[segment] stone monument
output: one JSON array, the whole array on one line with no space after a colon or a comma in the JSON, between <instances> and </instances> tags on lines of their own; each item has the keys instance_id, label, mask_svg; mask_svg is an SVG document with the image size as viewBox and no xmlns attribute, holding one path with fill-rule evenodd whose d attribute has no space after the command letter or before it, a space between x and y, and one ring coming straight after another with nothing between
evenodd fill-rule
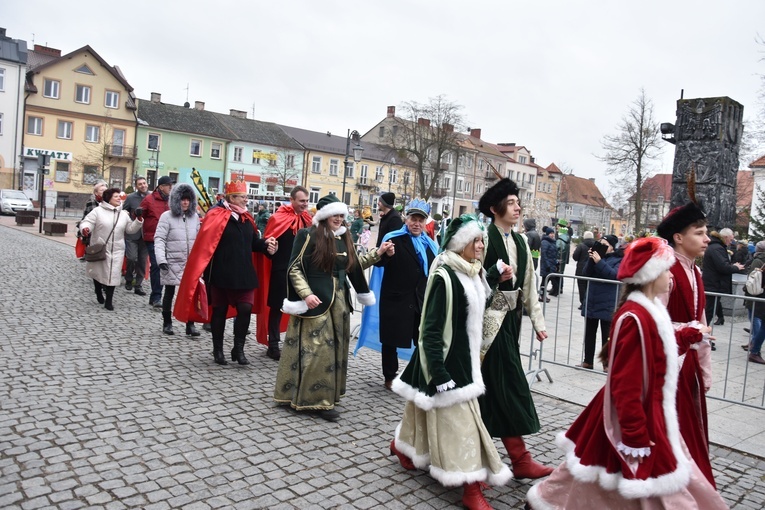
<instances>
[{"instance_id":1,"label":"stone monument","mask_svg":"<svg viewBox=\"0 0 765 510\"><path fill-rule=\"evenodd\" d=\"M743 128L743 106L729 97L682 99L677 101L676 125L662 124L664 139L676 145L673 169L671 201L672 209L689 201L689 181L695 181L695 195L697 203L707 215L710 230L735 227L736 211L736 182L739 165L739 149Z\"/></svg>"}]
</instances>

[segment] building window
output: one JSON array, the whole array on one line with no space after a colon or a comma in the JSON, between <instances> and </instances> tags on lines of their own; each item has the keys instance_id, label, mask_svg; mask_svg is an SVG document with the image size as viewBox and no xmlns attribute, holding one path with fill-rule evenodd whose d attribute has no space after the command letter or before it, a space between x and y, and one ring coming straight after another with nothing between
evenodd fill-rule
<instances>
[{"instance_id":1,"label":"building window","mask_svg":"<svg viewBox=\"0 0 765 510\"><path fill-rule=\"evenodd\" d=\"M473 167L473 159L472 157L468 157L467 162L467 167L468 169L472 169Z\"/></svg>"},{"instance_id":2,"label":"building window","mask_svg":"<svg viewBox=\"0 0 765 510\"><path fill-rule=\"evenodd\" d=\"M395 138L397 134L398 129L398 125L394 125L393 127L392 125L392 136Z\"/></svg>"},{"instance_id":3,"label":"building window","mask_svg":"<svg viewBox=\"0 0 765 510\"><path fill-rule=\"evenodd\" d=\"M57 138L66 139L72 139L72 122L66 121L58 121Z\"/></svg>"},{"instance_id":4,"label":"building window","mask_svg":"<svg viewBox=\"0 0 765 510\"><path fill-rule=\"evenodd\" d=\"M565 213L567 217L569 217L573 215L573 206L571 205L566 205L565 208Z\"/></svg>"},{"instance_id":5,"label":"building window","mask_svg":"<svg viewBox=\"0 0 765 510\"><path fill-rule=\"evenodd\" d=\"M60 82L56 80L46 79L44 81L44 90L43 94L45 98L46 97L55 99L59 99Z\"/></svg>"},{"instance_id":6,"label":"building window","mask_svg":"<svg viewBox=\"0 0 765 510\"><path fill-rule=\"evenodd\" d=\"M222 145L219 143L212 143L211 146L211 153L210 155L211 159L221 159L221 151Z\"/></svg>"},{"instance_id":7,"label":"building window","mask_svg":"<svg viewBox=\"0 0 765 510\"><path fill-rule=\"evenodd\" d=\"M479 162L478 169L481 171L485 170L484 169L484 161L482 158Z\"/></svg>"},{"instance_id":8,"label":"building window","mask_svg":"<svg viewBox=\"0 0 765 510\"><path fill-rule=\"evenodd\" d=\"M481 192L482 187L481 184L477 184L476 187L476 194L480 194Z\"/></svg>"},{"instance_id":9,"label":"building window","mask_svg":"<svg viewBox=\"0 0 765 510\"><path fill-rule=\"evenodd\" d=\"M471 184L469 181L465 183L465 190L468 194L470 192L471 188Z\"/></svg>"},{"instance_id":10,"label":"building window","mask_svg":"<svg viewBox=\"0 0 765 510\"><path fill-rule=\"evenodd\" d=\"M364 164L366 165L361 165L360 170L360 182L363 184L367 184L368 172L368 165Z\"/></svg>"},{"instance_id":11,"label":"building window","mask_svg":"<svg viewBox=\"0 0 765 510\"><path fill-rule=\"evenodd\" d=\"M452 164L453 158L453 157L452 153L447 153L446 156L446 163L448 164Z\"/></svg>"},{"instance_id":12,"label":"building window","mask_svg":"<svg viewBox=\"0 0 765 510\"><path fill-rule=\"evenodd\" d=\"M316 187L312 187L310 188L309 197L309 202L314 204L318 202L319 200L319 196L321 189L322 188Z\"/></svg>"},{"instance_id":13,"label":"building window","mask_svg":"<svg viewBox=\"0 0 765 510\"><path fill-rule=\"evenodd\" d=\"M90 86L80 85L76 85L76 94L75 101L79 103L90 104L91 90Z\"/></svg>"},{"instance_id":14,"label":"building window","mask_svg":"<svg viewBox=\"0 0 765 510\"><path fill-rule=\"evenodd\" d=\"M126 131L121 129L114 129L112 136L112 144L110 154L116 157L122 157L124 153L125 144L126 136Z\"/></svg>"},{"instance_id":15,"label":"building window","mask_svg":"<svg viewBox=\"0 0 765 510\"><path fill-rule=\"evenodd\" d=\"M252 164L260 164L260 151L254 149L252 159Z\"/></svg>"},{"instance_id":16,"label":"building window","mask_svg":"<svg viewBox=\"0 0 765 510\"><path fill-rule=\"evenodd\" d=\"M83 165L83 184L87 184L92 185L100 178L99 174L99 170L98 166L90 165Z\"/></svg>"},{"instance_id":17,"label":"building window","mask_svg":"<svg viewBox=\"0 0 765 510\"><path fill-rule=\"evenodd\" d=\"M530 175L529 174L528 179L529 184L533 184L534 182L534 175Z\"/></svg>"},{"instance_id":18,"label":"building window","mask_svg":"<svg viewBox=\"0 0 765 510\"><path fill-rule=\"evenodd\" d=\"M463 188L463 183L462 179L458 179L457 182L457 191L459 191L461 192Z\"/></svg>"},{"instance_id":19,"label":"building window","mask_svg":"<svg viewBox=\"0 0 765 510\"><path fill-rule=\"evenodd\" d=\"M270 152L270 156L268 159L268 166L271 167L276 167L277 165L277 154L272 152L271 154Z\"/></svg>"},{"instance_id":20,"label":"building window","mask_svg":"<svg viewBox=\"0 0 765 510\"><path fill-rule=\"evenodd\" d=\"M43 119L39 117L33 117L29 116L28 119L27 134L36 135L42 135Z\"/></svg>"},{"instance_id":21,"label":"building window","mask_svg":"<svg viewBox=\"0 0 765 510\"><path fill-rule=\"evenodd\" d=\"M0 68L0 91L4 91L5 89L5 70L4 68Z\"/></svg>"},{"instance_id":22,"label":"building window","mask_svg":"<svg viewBox=\"0 0 765 510\"><path fill-rule=\"evenodd\" d=\"M313 156L312 159L312 173L319 174L321 173L321 169L322 159L320 156Z\"/></svg>"},{"instance_id":23,"label":"building window","mask_svg":"<svg viewBox=\"0 0 765 510\"><path fill-rule=\"evenodd\" d=\"M510 170L508 172L508 178L511 180L513 180L515 175L514 171Z\"/></svg>"},{"instance_id":24,"label":"building window","mask_svg":"<svg viewBox=\"0 0 765 510\"><path fill-rule=\"evenodd\" d=\"M376 171L375 178L376 182L383 182L383 169L380 165L376 167Z\"/></svg>"},{"instance_id":25,"label":"building window","mask_svg":"<svg viewBox=\"0 0 765 510\"><path fill-rule=\"evenodd\" d=\"M347 163L345 175L348 178L354 178L355 163L352 160Z\"/></svg>"},{"instance_id":26,"label":"building window","mask_svg":"<svg viewBox=\"0 0 765 510\"><path fill-rule=\"evenodd\" d=\"M74 71L83 74L91 75L95 75L89 67L85 64L83 64Z\"/></svg>"},{"instance_id":27,"label":"building window","mask_svg":"<svg viewBox=\"0 0 765 510\"><path fill-rule=\"evenodd\" d=\"M285 160L286 168L290 169L294 168L295 164L295 156L292 154L287 154Z\"/></svg>"},{"instance_id":28,"label":"building window","mask_svg":"<svg viewBox=\"0 0 765 510\"><path fill-rule=\"evenodd\" d=\"M338 174L338 170L339 160L337 159L330 159L330 163L329 172L330 176L337 176Z\"/></svg>"},{"instance_id":29,"label":"building window","mask_svg":"<svg viewBox=\"0 0 765 510\"><path fill-rule=\"evenodd\" d=\"M85 142L98 143L100 139L100 127L95 125L86 125Z\"/></svg>"},{"instance_id":30,"label":"building window","mask_svg":"<svg viewBox=\"0 0 765 510\"><path fill-rule=\"evenodd\" d=\"M197 157L201 157L202 149L202 141L200 140L195 139L191 139L190 146L190 155L193 156Z\"/></svg>"},{"instance_id":31,"label":"building window","mask_svg":"<svg viewBox=\"0 0 765 510\"><path fill-rule=\"evenodd\" d=\"M149 133L147 143L148 141L147 149L151 151L155 151L160 150L160 134L156 133Z\"/></svg>"},{"instance_id":32,"label":"building window","mask_svg":"<svg viewBox=\"0 0 765 510\"><path fill-rule=\"evenodd\" d=\"M243 147L234 147L233 157L233 161L237 162L241 162L242 161L243 153Z\"/></svg>"},{"instance_id":33,"label":"building window","mask_svg":"<svg viewBox=\"0 0 765 510\"><path fill-rule=\"evenodd\" d=\"M444 185L445 189L449 190L451 187L451 179L450 177L446 177L444 180Z\"/></svg>"},{"instance_id":34,"label":"building window","mask_svg":"<svg viewBox=\"0 0 765 510\"><path fill-rule=\"evenodd\" d=\"M379 129L379 135L378 133L379 138L383 138L385 134L385 128L384 126L380 126Z\"/></svg>"},{"instance_id":35,"label":"building window","mask_svg":"<svg viewBox=\"0 0 765 510\"><path fill-rule=\"evenodd\" d=\"M109 91L107 90L105 94L105 106L109 108L118 108L119 102L119 93L114 91Z\"/></svg>"},{"instance_id":36,"label":"building window","mask_svg":"<svg viewBox=\"0 0 765 510\"><path fill-rule=\"evenodd\" d=\"M519 163L524 164L526 164L527 160L527 157L522 155L519 155L518 158Z\"/></svg>"},{"instance_id":37,"label":"building window","mask_svg":"<svg viewBox=\"0 0 765 510\"><path fill-rule=\"evenodd\" d=\"M397 182L397 169L393 168L391 168L390 173L390 183L392 184L396 184Z\"/></svg>"},{"instance_id":38,"label":"building window","mask_svg":"<svg viewBox=\"0 0 765 510\"><path fill-rule=\"evenodd\" d=\"M55 174L54 178L56 182L69 182L70 163L66 161L56 161Z\"/></svg>"}]
</instances>

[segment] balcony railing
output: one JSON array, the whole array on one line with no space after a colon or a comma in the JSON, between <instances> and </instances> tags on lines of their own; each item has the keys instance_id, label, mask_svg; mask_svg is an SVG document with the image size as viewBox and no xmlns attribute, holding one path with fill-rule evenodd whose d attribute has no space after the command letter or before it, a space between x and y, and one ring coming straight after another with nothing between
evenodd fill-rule
<instances>
[{"instance_id":1,"label":"balcony railing","mask_svg":"<svg viewBox=\"0 0 765 510\"><path fill-rule=\"evenodd\" d=\"M446 188L434 188L431 194L432 197L440 198L445 196L448 194L449 190Z\"/></svg>"},{"instance_id":2,"label":"balcony railing","mask_svg":"<svg viewBox=\"0 0 765 510\"><path fill-rule=\"evenodd\" d=\"M497 179L497 177L493 172L489 171L487 173L486 171L484 178L488 181L493 181Z\"/></svg>"},{"instance_id":3,"label":"balcony railing","mask_svg":"<svg viewBox=\"0 0 765 510\"><path fill-rule=\"evenodd\" d=\"M137 149L135 146L131 146L116 144L106 144L106 150L107 156L112 157L128 159L135 159L137 156Z\"/></svg>"}]
</instances>

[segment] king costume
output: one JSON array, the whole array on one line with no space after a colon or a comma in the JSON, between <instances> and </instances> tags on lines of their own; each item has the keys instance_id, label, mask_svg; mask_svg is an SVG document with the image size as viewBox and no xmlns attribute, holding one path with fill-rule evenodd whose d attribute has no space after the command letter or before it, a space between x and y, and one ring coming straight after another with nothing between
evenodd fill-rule
<instances>
[{"instance_id":1,"label":"king costume","mask_svg":"<svg viewBox=\"0 0 765 510\"><path fill-rule=\"evenodd\" d=\"M650 299L641 290L634 290L615 314L608 346L609 370L606 383L567 431L558 435L556 442L566 453L565 461L547 479L531 488L527 495L528 504L535 510L572 509L666 509L671 508L726 509L725 503L691 458L682 439L676 406L679 367L675 332L667 310L658 298ZM665 241L657 238L646 238L631 243L618 277L626 283L644 285L654 283L674 262L674 254ZM680 330L686 336L700 339L701 333L695 328Z\"/></svg>"}]
</instances>

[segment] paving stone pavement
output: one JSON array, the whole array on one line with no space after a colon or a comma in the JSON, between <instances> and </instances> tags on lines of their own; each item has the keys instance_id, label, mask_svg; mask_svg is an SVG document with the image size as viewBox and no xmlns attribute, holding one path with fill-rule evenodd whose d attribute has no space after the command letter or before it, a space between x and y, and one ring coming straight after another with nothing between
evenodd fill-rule
<instances>
[{"instance_id":1,"label":"paving stone pavement","mask_svg":"<svg viewBox=\"0 0 765 510\"><path fill-rule=\"evenodd\" d=\"M179 334L183 325L176 323L175 337L162 336L160 314L149 309L147 299L117 288L114 313L97 306L91 281L85 277L83 264L75 260L71 246L0 225L0 367L0 508L29 510L40 508L168 509L253 508L342 508L439 509L460 507L461 489L444 489L423 471L407 472L389 455L388 445L403 408L403 400L383 388L378 353L366 349L349 362L349 391L342 403L340 420L335 424L275 406L271 399L277 363L265 357L265 347L249 342L246 347L251 365L218 367L211 360L209 337L195 340ZM713 463L719 490L733 509L765 508L765 460L713 446ZM542 395L534 396L544 429L526 440L538 460L557 465L563 457L552 443L555 433L569 425L582 407ZM513 480L506 486L485 490L487 498L496 509L520 508L530 482ZM226 341L229 346L233 338L229 327Z\"/></svg>"}]
</instances>

